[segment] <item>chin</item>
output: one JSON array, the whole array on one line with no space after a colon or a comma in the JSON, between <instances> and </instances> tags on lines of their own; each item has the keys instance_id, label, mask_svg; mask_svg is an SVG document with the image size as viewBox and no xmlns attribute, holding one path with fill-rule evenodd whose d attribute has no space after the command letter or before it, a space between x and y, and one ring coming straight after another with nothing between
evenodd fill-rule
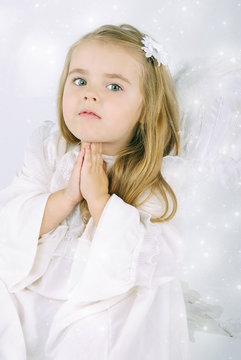
<instances>
[{"instance_id":1,"label":"chin","mask_svg":"<svg viewBox=\"0 0 241 360\"><path fill-rule=\"evenodd\" d=\"M97 136L95 136L92 134L82 132L78 132L78 137L81 141L88 142L101 142L103 141L103 137Z\"/></svg>"},{"instance_id":2,"label":"chin","mask_svg":"<svg viewBox=\"0 0 241 360\"><path fill-rule=\"evenodd\" d=\"M77 131L72 131L73 135L78 138L81 142L97 142L97 140L92 136L84 135L83 132Z\"/></svg>"},{"instance_id":3,"label":"chin","mask_svg":"<svg viewBox=\"0 0 241 360\"><path fill-rule=\"evenodd\" d=\"M82 142L103 142L103 136L94 136L94 130L90 131L90 129L82 128L84 129L79 128L77 129L75 128L71 129L73 130L69 129L75 137L79 139Z\"/></svg>"},{"instance_id":4,"label":"chin","mask_svg":"<svg viewBox=\"0 0 241 360\"><path fill-rule=\"evenodd\" d=\"M92 138L83 138L83 136L80 140L82 144L89 142L90 143L94 143L103 142L101 140Z\"/></svg>"},{"instance_id":5,"label":"chin","mask_svg":"<svg viewBox=\"0 0 241 360\"><path fill-rule=\"evenodd\" d=\"M83 142L102 142L100 141L102 140L98 139L91 137L85 137L81 136L80 140Z\"/></svg>"}]
</instances>

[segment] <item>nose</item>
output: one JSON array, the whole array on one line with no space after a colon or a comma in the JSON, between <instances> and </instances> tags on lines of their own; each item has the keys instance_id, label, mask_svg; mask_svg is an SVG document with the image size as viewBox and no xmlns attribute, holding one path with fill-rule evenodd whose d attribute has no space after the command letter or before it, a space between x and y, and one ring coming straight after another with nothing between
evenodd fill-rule
<instances>
[{"instance_id":1,"label":"nose","mask_svg":"<svg viewBox=\"0 0 241 360\"><path fill-rule=\"evenodd\" d=\"M89 89L85 92L84 96L84 100L87 101L89 101L94 100L92 101L97 102L99 101L99 97L97 93L95 93L97 92L90 89Z\"/></svg>"},{"instance_id":2,"label":"nose","mask_svg":"<svg viewBox=\"0 0 241 360\"><path fill-rule=\"evenodd\" d=\"M89 100L94 99L92 100L97 101L97 97L95 96L87 95L89 96L84 96L84 100Z\"/></svg>"}]
</instances>

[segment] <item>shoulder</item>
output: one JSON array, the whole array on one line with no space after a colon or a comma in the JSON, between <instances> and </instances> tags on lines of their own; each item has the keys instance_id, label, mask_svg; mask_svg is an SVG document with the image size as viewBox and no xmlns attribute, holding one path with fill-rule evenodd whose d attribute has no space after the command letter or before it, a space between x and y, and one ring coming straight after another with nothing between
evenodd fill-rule
<instances>
[{"instance_id":1,"label":"shoulder","mask_svg":"<svg viewBox=\"0 0 241 360\"><path fill-rule=\"evenodd\" d=\"M182 188L184 180L186 177L188 172L187 163L186 161L178 156L169 156L164 157L162 162L161 173L164 179L172 189L176 196L178 201L182 194ZM148 189L142 195L140 200L143 201L147 198L145 202L138 207L139 209L147 212L155 217L160 217L164 212L166 207L165 202L161 194L157 189L152 191ZM168 192L165 190L168 201L170 205L170 212L172 207L172 200Z\"/></svg>"},{"instance_id":2,"label":"shoulder","mask_svg":"<svg viewBox=\"0 0 241 360\"><path fill-rule=\"evenodd\" d=\"M46 120L48 121L45 121L40 125L33 129L30 136L28 140L28 147L32 147L37 144L39 145L41 143L54 141L55 137L56 138L59 131L57 124L52 121Z\"/></svg>"},{"instance_id":3,"label":"shoulder","mask_svg":"<svg viewBox=\"0 0 241 360\"><path fill-rule=\"evenodd\" d=\"M33 130L28 142L28 150L35 151L42 151L43 155L53 168L55 166L57 161L66 153L68 145L66 141L62 135L59 128L58 124L49 120L47 120Z\"/></svg>"}]
</instances>

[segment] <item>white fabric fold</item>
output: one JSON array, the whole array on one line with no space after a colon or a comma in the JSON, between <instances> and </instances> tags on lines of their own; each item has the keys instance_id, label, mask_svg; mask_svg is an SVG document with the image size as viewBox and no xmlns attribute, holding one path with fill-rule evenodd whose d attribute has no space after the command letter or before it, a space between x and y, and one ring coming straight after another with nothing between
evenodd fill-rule
<instances>
[{"instance_id":1,"label":"white fabric fold","mask_svg":"<svg viewBox=\"0 0 241 360\"><path fill-rule=\"evenodd\" d=\"M163 224L154 224L150 222L151 215L137 209L133 206L126 203L114 193L108 201L101 216L93 238L87 264L82 278L72 292L71 297L76 298L76 301L95 301L119 295L127 291L134 286L155 286L152 282L153 274L158 262L160 264L159 273L155 275L155 285L157 286L174 279L176 275L175 255L172 251L176 245L169 246L168 242L176 243L176 233L171 233L167 230L164 237L162 233ZM140 258L143 246L145 247L144 255L146 259ZM151 259L155 256L158 258L153 261ZM111 227L109 222L111 217Z\"/></svg>"},{"instance_id":2,"label":"white fabric fold","mask_svg":"<svg viewBox=\"0 0 241 360\"><path fill-rule=\"evenodd\" d=\"M20 195L8 203L1 211L1 223L2 225L0 231L1 242L0 263L0 277L7 284L10 291L13 291L17 289L15 286L23 279L27 276L33 265L34 260L38 244L39 233L44 210L49 194L40 194L38 195L29 193L29 194Z\"/></svg>"},{"instance_id":3,"label":"white fabric fold","mask_svg":"<svg viewBox=\"0 0 241 360\"><path fill-rule=\"evenodd\" d=\"M4 360L26 360L26 350L23 332L20 320L18 316L16 307L11 297L5 284L0 279L0 302L1 306L0 327L0 358ZM14 345L12 344L14 340Z\"/></svg>"},{"instance_id":4,"label":"white fabric fold","mask_svg":"<svg viewBox=\"0 0 241 360\"><path fill-rule=\"evenodd\" d=\"M46 122L46 124L35 130L28 142L25 152L24 162L22 168L13 179L12 184L0 192L0 203L1 207L0 214L0 279L2 279L10 291L14 292L21 288L25 287L28 282L26 279L33 266L38 248L38 242L40 229L46 203L50 194L49 187L50 180L53 170L53 165L50 160L46 156L46 147L44 142L54 128L54 123L50 122ZM56 140L51 138L49 144ZM48 150L49 155L52 153Z\"/></svg>"},{"instance_id":5,"label":"white fabric fold","mask_svg":"<svg viewBox=\"0 0 241 360\"><path fill-rule=\"evenodd\" d=\"M81 275L80 271L83 259L79 256L81 252L76 251L76 256L73 263L71 277L76 278L69 281L76 284L70 292L69 299L57 312L52 324L46 346L46 353L54 358L62 359L61 355L61 346L69 330L77 324L81 325L81 319L88 317L117 305L129 297L133 300L133 306L128 319L119 330L123 334L110 355L109 359L119 360L120 350L134 325L144 322L153 301L161 291L168 304L171 300L175 288L175 300L178 311L185 315L185 307L181 288L178 282L177 269L178 262L181 258L182 244L174 228L158 223L150 223L151 214L127 204L114 193L108 201L96 228L91 217L85 232L80 239L85 239L86 257L85 267ZM183 335L183 343L187 345L188 337L186 322L186 318L184 315L177 328L177 337ZM166 327L173 328L178 325L173 323L179 314L174 311L170 320L167 314L163 314L162 325L163 335ZM169 344L164 345L164 336L159 349L163 354L170 350ZM187 349L178 350L180 355L185 353L184 359L188 359L188 353ZM130 341L125 345L128 353L133 346ZM137 318L136 312L139 307L141 312ZM76 283L79 269L79 279ZM111 217L111 227L109 221Z\"/></svg>"}]
</instances>

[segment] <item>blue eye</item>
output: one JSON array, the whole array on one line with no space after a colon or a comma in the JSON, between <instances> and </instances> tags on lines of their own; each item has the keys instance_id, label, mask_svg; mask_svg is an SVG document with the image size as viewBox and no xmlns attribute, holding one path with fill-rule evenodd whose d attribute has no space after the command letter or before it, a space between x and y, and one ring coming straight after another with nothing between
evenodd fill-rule
<instances>
[{"instance_id":1,"label":"blue eye","mask_svg":"<svg viewBox=\"0 0 241 360\"><path fill-rule=\"evenodd\" d=\"M111 84L107 86L119 87L118 88L120 89L118 90L119 89L116 90L116 88L113 88L114 91L116 91L122 90L120 86L116 84Z\"/></svg>"},{"instance_id":2,"label":"blue eye","mask_svg":"<svg viewBox=\"0 0 241 360\"><path fill-rule=\"evenodd\" d=\"M87 83L84 79L80 78L74 78L73 81L74 84L78 86L82 86L87 84ZM111 84L106 87L111 86L112 86L112 90L117 91L122 90L122 88L117 84Z\"/></svg>"},{"instance_id":3,"label":"blue eye","mask_svg":"<svg viewBox=\"0 0 241 360\"><path fill-rule=\"evenodd\" d=\"M80 78L76 78L72 80L74 81L73 82L78 86L84 85L83 82L87 83L86 82L84 79Z\"/></svg>"}]
</instances>

